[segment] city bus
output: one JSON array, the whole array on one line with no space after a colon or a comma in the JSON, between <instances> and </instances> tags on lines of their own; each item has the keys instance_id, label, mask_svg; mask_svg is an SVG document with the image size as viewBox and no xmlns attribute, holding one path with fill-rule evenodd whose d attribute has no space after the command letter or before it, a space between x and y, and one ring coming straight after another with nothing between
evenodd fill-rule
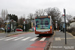
<instances>
[{"instance_id":1,"label":"city bus","mask_svg":"<svg viewBox=\"0 0 75 50\"><path fill-rule=\"evenodd\" d=\"M53 24L51 16L43 16L39 17L35 17L34 22L35 20L34 24L35 22L35 28L34 26L35 34L43 35L41 34L53 34L54 32Z\"/></svg>"}]
</instances>

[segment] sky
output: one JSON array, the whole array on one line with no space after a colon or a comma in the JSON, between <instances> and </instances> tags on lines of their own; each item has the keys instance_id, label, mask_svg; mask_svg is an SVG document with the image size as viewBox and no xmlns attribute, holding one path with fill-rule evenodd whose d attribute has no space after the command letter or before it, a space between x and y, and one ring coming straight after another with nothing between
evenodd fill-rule
<instances>
[{"instance_id":1,"label":"sky","mask_svg":"<svg viewBox=\"0 0 75 50\"><path fill-rule=\"evenodd\" d=\"M28 16L29 13L33 13L34 14L36 10L40 9L44 9L48 8L52 7L50 8L57 7L59 9L62 14L63 14L63 10L65 7L66 11L66 15L67 14L74 16L75 16L75 0L0 0L0 16L1 14L2 8L4 10L8 10L8 13L11 14L16 14L20 19L20 17L26 15L24 16Z\"/></svg>"}]
</instances>

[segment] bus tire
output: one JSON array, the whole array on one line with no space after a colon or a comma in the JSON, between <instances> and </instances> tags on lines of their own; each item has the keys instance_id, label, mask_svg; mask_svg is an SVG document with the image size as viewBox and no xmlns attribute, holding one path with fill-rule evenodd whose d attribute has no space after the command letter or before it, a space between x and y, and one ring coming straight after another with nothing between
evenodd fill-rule
<instances>
[{"instance_id":1,"label":"bus tire","mask_svg":"<svg viewBox=\"0 0 75 50\"><path fill-rule=\"evenodd\" d=\"M42 34L39 34L39 36L42 36Z\"/></svg>"}]
</instances>

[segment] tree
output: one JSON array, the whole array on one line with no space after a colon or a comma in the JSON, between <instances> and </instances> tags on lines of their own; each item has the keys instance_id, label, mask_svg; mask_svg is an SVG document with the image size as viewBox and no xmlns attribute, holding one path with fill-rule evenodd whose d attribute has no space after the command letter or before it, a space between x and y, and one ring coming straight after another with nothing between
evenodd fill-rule
<instances>
[{"instance_id":1,"label":"tree","mask_svg":"<svg viewBox=\"0 0 75 50\"><path fill-rule=\"evenodd\" d=\"M16 15L12 15L12 19L16 21L17 23L18 21L18 17Z\"/></svg>"},{"instance_id":2,"label":"tree","mask_svg":"<svg viewBox=\"0 0 75 50\"><path fill-rule=\"evenodd\" d=\"M72 15L66 15L67 20L70 21L72 19Z\"/></svg>"},{"instance_id":3,"label":"tree","mask_svg":"<svg viewBox=\"0 0 75 50\"><path fill-rule=\"evenodd\" d=\"M18 17L17 16L12 14L13 15L9 14L6 16L6 18L7 20L9 16L11 21L11 19L12 19L16 21L17 23L18 21Z\"/></svg>"},{"instance_id":4,"label":"tree","mask_svg":"<svg viewBox=\"0 0 75 50\"><path fill-rule=\"evenodd\" d=\"M73 18L74 20L75 22L75 17Z\"/></svg>"},{"instance_id":5,"label":"tree","mask_svg":"<svg viewBox=\"0 0 75 50\"><path fill-rule=\"evenodd\" d=\"M3 19L1 17L0 19L0 27L1 27L3 23Z\"/></svg>"},{"instance_id":6,"label":"tree","mask_svg":"<svg viewBox=\"0 0 75 50\"><path fill-rule=\"evenodd\" d=\"M7 20L9 16L11 20L12 19L12 15L11 14L7 14L6 19Z\"/></svg>"},{"instance_id":7,"label":"tree","mask_svg":"<svg viewBox=\"0 0 75 50\"><path fill-rule=\"evenodd\" d=\"M33 18L33 14L31 12L28 16L28 18L32 20Z\"/></svg>"},{"instance_id":8,"label":"tree","mask_svg":"<svg viewBox=\"0 0 75 50\"><path fill-rule=\"evenodd\" d=\"M35 14L36 17L44 16L44 12L45 13L43 9L40 9L36 11Z\"/></svg>"},{"instance_id":9,"label":"tree","mask_svg":"<svg viewBox=\"0 0 75 50\"><path fill-rule=\"evenodd\" d=\"M26 19L21 17L18 22L18 23L22 25L24 20Z\"/></svg>"},{"instance_id":10,"label":"tree","mask_svg":"<svg viewBox=\"0 0 75 50\"><path fill-rule=\"evenodd\" d=\"M3 19L4 21L6 17L8 13L8 11L6 10L2 10L1 15L1 16Z\"/></svg>"},{"instance_id":11,"label":"tree","mask_svg":"<svg viewBox=\"0 0 75 50\"><path fill-rule=\"evenodd\" d=\"M47 8L46 10L45 8L45 13L46 11L47 15L52 17L53 21L58 20L58 19L60 16L60 12L58 8Z\"/></svg>"}]
</instances>

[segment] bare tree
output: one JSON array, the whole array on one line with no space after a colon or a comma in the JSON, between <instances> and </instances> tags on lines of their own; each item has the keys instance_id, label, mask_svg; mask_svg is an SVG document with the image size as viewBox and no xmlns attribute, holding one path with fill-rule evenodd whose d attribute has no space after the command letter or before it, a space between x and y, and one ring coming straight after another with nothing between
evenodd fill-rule
<instances>
[{"instance_id":1,"label":"bare tree","mask_svg":"<svg viewBox=\"0 0 75 50\"><path fill-rule=\"evenodd\" d=\"M45 8L45 13L46 11L47 15L52 17L53 21L58 20L58 19L60 16L60 12L58 8L47 8L46 10Z\"/></svg>"},{"instance_id":2,"label":"bare tree","mask_svg":"<svg viewBox=\"0 0 75 50\"><path fill-rule=\"evenodd\" d=\"M33 18L33 14L31 13L27 16L29 17L27 18L32 20Z\"/></svg>"},{"instance_id":3,"label":"bare tree","mask_svg":"<svg viewBox=\"0 0 75 50\"><path fill-rule=\"evenodd\" d=\"M0 27L1 27L3 23L3 19L1 17L0 19Z\"/></svg>"},{"instance_id":4,"label":"bare tree","mask_svg":"<svg viewBox=\"0 0 75 50\"><path fill-rule=\"evenodd\" d=\"M39 17L40 16L44 16L44 12L45 13L43 9L40 9L35 12L35 16Z\"/></svg>"},{"instance_id":5,"label":"bare tree","mask_svg":"<svg viewBox=\"0 0 75 50\"><path fill-rule=\"evenodd\" d=\"M24 17L23 19L22 15L18 22L19 24L23 24L23 22L25 19Z\"/></svg>"},{"instance_id":6,"label":"bare tree","mask_svg":"<svg viewBox=\"0 0 75 50\"><path fill-rule=\"evenodd\" d=\"M70 15L66 15L67 20L70 21L72 20L72 16Z\"/></svg>"},{"instance_id":7,"label":"bare tree","mask_svg":"<svg viewBox=\"0 0 75 50\"><path fill-rule=\"evenodd\" d=\"M74 20L75 22L75 17L73 18Z\"/></svg>"},{"instance_id":8,"label":"bare tree","mask_svg":"<svg viewBox=\"0 0 75 50\"><path fill-rule=\"evenodd\" d=\"M8 11L6 9L5 14L5 20L7 15L8 15Z\"/></svg>"},{"instance_id":9,"label":"bare tree","mask_svg":"<svg viewBox=\"0 0 75 50\"><path fill-rule=\"evenodd\" d=\"M8 13L8 11L6 10L2 10L1 15L1 16L3 19L4 20L5 20Z\"/></svg>"}]
</instances>

